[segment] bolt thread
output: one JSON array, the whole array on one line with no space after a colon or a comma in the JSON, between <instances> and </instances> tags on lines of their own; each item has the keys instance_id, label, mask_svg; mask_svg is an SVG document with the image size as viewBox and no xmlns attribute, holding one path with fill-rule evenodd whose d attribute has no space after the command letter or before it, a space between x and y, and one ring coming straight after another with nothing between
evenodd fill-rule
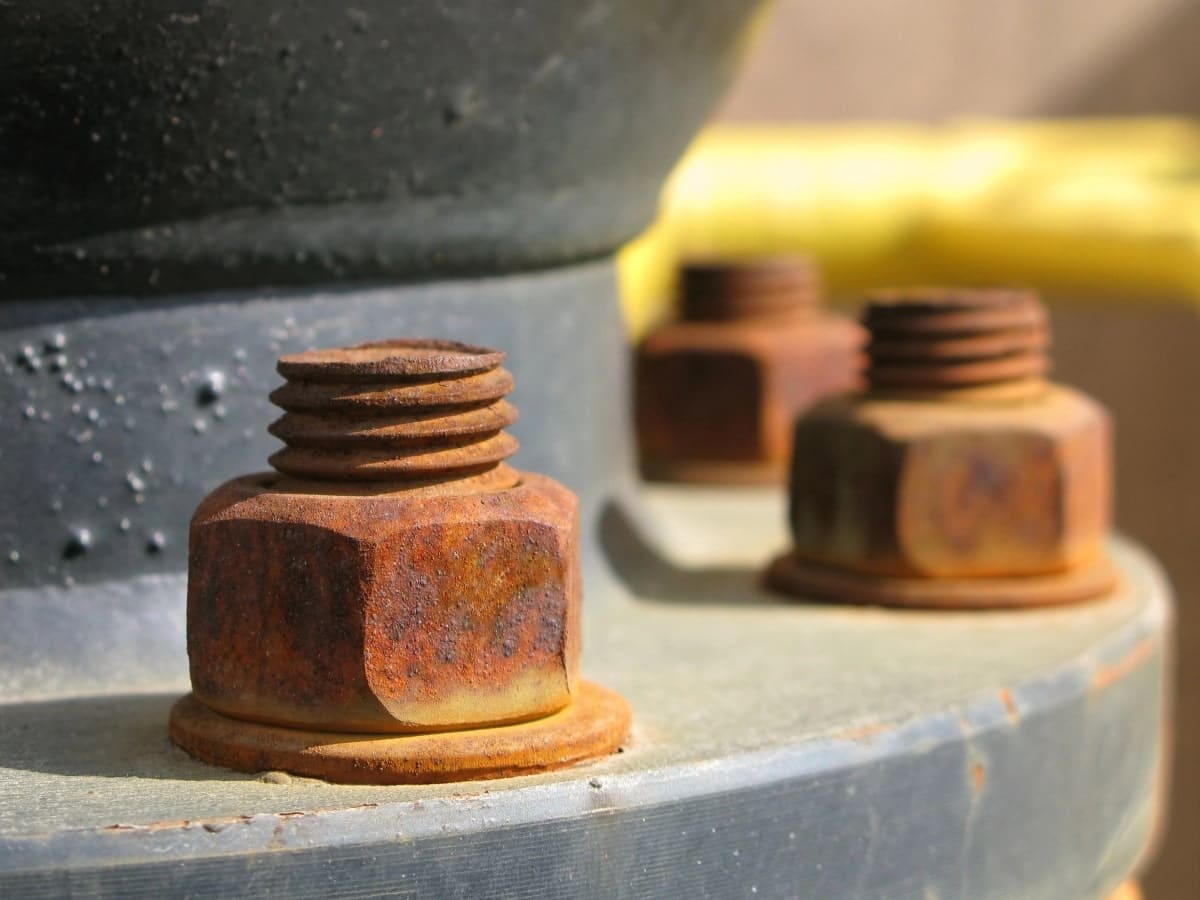
<instances>
[{"instance_id":1,"label":"bolt thread","mask_svg":"<svg viewBox=\"0 0 1200 900\"><path fill-rule=\"evenodd\" d=\"M268 430L287 445L269 458L272 466L282 473L308 479L343 481L429 481L480 475L494 469L515 452L519 444L503 430L517 420L517 410L503 399L513 389L512 375L500 366L505 357L502 352L450 342L425 340L392 340L336 349L312 350L280 358L276 370L288 381L269 396L272 402L286 411Z\"/></svg>"},{"instance_id":2,"label":"bolt thread","mask_svg":"<svg viewBox=\"0 0 1200 900\"><path fill-rule=\"evenodd\" d=\"M684 266L681 275L682 317L689 321L728 321L809 316L821 302L821 288L819 274L812 264L800 258L781 258L740 263L694 261Z\"/></svg>"},{"instance_id":3,"label":"bolt thread","mask_svg":"<svg viewBox=\"0 0 1200 900\"><path fill-rule=\"evenodd\" d=\"M870 294L861 320L869 333L867 379L872 389L947 390L978 387L1039 378L1048 371L1049 330L1046 312L1035 292L1019 290L975 289L919 289Z\"/></svg>"}]
</instances>

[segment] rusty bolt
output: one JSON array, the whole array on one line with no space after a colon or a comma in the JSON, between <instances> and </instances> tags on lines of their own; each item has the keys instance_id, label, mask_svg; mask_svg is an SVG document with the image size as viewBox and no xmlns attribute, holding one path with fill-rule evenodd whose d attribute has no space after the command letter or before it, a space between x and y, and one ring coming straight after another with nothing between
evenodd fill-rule
<instances>
[{"instance_id":1,"label":"rusty bolt","mask_svg":"<svg viewBox=\"0 0 1200 900\"><path fill-rule=\"evenodd\" d=\"M638 348L636 363L636 411L643 468L649 477L671 480L715 482L779 482L785 480L795 417L819 399L851 388L857 382L862 332L854 322L822 312L819 281L814 267L799 259L776 259L744 264L693 262L682 270L682 318L648 336Z\"/></svg>"},{"instance_id":2,"label":"rusty bolt","mask_svg":"<svg viewBox=\"0 0 1200 900\"><path fill-rule=\"evenodd\" d=\"M1111 442L1109 417L1101 406L1081 393L1046 381L1048 334L1046 313L1036 295L1027 291L979 290L919 290L874 295L865 307L864 322L870 334L867 392L823 403L797 422L791 480L792 552L774 564L768 576L771 584L794 593L838 599L927 606L1012 606L1074 601L1108 591L1113 577L1102 546L1110 524Z\"/></svg>"},{"instance_id":3,"label":"rusty bolt","mask_svg":"<svg viewBox=\"0 0 1200 900\"><path fill-rule=\"evenodd\" d=\"M194 697L210 709L237 719L313 730L367 733L435 732L488 727L542 718L569 705L579 686L581 584L577 501L570 491L546 477L514 471L503 462L518 446L504 431L517 415L504 398L513 386L500 352L441 341L389 341L344 349L311 351L281 358L277 369L287 382L270 396L286 412L270 429L286 446L270 459L276 471L234 479L218 488L198 508L189 531L188 646Z\"/></svg>"}]
</instances>

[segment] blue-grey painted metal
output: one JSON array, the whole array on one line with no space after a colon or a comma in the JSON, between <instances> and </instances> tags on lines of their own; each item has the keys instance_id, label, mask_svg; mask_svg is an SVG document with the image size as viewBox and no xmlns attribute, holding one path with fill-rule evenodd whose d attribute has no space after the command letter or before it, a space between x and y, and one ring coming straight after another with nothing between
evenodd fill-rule
<instances>
[{"instance_id":1,"label":"blue-grey painted metal","mask_svg":"<svg viewBox=\"0 0 1200 900\"><path fill-rule=\"evenodd\" d=\"M182 572L186 562L186 525L199 499L229 477L267 468L267 456L279 445L264 429L278 413L266 396L281 380L273 369L279 354L315 346L336 346L395 335L430 336L483 343L507 350L521 419L512 430L523 445L514 463L559 478L582 496L591 518L631 470L626 407L626 349L611 262L603 261L533 273L395 287L225 292L154 301L118 297L0 303L0 403L8 422L0 448L0 588L93 582L156 572Z\"/></svg>"},{"instance_id":2,"label":"blue-grey painted metal","mask_svg":"<svg viewBox=\"0 0 1200 900\"><path fill-rule=\"evenodd\" d=\"M1124 588L1113 600L1069 609L972 615L841 609L790 604L762 593L757 572L787 542L782 492L633 488L629 475L623 339L608 264L591 264L553 272L395 288L204 295L148 306L122 301L29 304L5 323L8 337L88 359L98 383L77 393L33 367L5 375L6 396L40 411L14 425L4 466L4 536L23 555L2 567L0 627L0 896L364 896L735 896L1093 900L1131 873L1146 850L1157 808L1168 597L1162 579L1143 553L1117 544ZM183 645L184 525L194 499L229 474L263 466L273 354L292 347L364 339L405 330L480 340L510 349L524 418L521 464L553 473L585 494L589 524L585 669L632 701L638 725L626 753L573 771L505 782L423 788L336 787L302 779L244 776L199 764L165 740L166 710L188 686ZM123 406L149 419L131 429L114 417L118 384L106 393L102 376L124 372L131 384ZM73 523L93 528L91 547L63 559L64 537ZM93 464L72 432L89 426L105 459ZM153 553L140 539L151 526L163 530L163 546ZM141 505L128 475L166 473L144 485ZM159 524L141 517L167 509Z\"/></svg>"},{"instance_id":3,"label":"blue-grey painted metal","mask_svg":"<svg viewBox=\"0 0 1200 900\"><path fill-rule=\"evenodd\" d=\"M574 770L506 781L426 787L337 787L278 775L246 776L199 764L166 743L163 726L170 702L187 684L181 661L109 695L93 685L0 707L0 892L7 896L426 896L939 898L943 900L1098 900L1136 869L1146 850L1158 810L1168 598L1164 580L1146 555L1121 543L1113 547L1125 581L1119 595L1091 606L1024 613L945 615L798 605L768 597L757 588L752 546L779 538L782 503L730 497L698 516L690 497L665 497L642 513L649 524L673 516L651 552L674 559L675 587L683 588L692 529L742 541L722 575L726 603L692 603L674 588L635 598L609 579L593 579L587 670L631 699L638 723L624 753Z\"/></svg>"}]
</instances>

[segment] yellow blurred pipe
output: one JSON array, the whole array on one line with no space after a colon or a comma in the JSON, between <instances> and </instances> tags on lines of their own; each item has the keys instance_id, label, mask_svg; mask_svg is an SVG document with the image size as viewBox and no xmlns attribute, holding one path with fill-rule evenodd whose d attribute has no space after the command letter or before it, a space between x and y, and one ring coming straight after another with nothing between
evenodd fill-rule
<instances>
[{"instance_id":1,"label":"yellow blurred pipe","mask_svg":"<svg viewBox=\"0 0 1200 900\"><path fill-rule=\"evenodd\" d=\"M664 188L661 220L621 255L621 280L631 331L639 335L670 312L674 272L680 259L691 255L747 257L799 252L818 259L834 295L849 295L875 285L937 281L1026 283L1050 292L1129 298L1151 295L1200 300L1200 126L1174 118L1056 122L960 122L941 127L879 126L713 128L699 138Z\"/></svg>"}]
</instances>

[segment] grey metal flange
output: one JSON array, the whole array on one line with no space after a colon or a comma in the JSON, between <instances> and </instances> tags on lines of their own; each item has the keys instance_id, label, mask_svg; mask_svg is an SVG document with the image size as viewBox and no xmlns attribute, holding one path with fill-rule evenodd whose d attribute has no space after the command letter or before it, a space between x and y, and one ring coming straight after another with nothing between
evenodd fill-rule
<instances>
[{"instance_id":1,"label":"grey metal flange","mask_svg":"<svg viewBox=\"0 0 1200 900\"><path fill-rule=\"evenodd\" d=\"M1158 808L1168 590L1146 554L1120 540L1112 547L1124 580L1117 596L1086 606L1018 613L944 614L808 606L778 600L758 588L758 565L783 542L781 500L769 492L659 489L644 494L636 514L616 504L602 514L601 535L616 577L592 566L586 671L626 694L638 722L624 753L578 769L512 780L436 787L342 787L276 774L245 776L197 763L166 742L164 726L168 706L187 686L182 664L111 692L96 685L0 706L0 891L12 896L518 896L913 898L1100 898L1136 869L1150 842ZM164 575L156 586L178 615L183 578Z\"/></svg>"}]
</instances>

